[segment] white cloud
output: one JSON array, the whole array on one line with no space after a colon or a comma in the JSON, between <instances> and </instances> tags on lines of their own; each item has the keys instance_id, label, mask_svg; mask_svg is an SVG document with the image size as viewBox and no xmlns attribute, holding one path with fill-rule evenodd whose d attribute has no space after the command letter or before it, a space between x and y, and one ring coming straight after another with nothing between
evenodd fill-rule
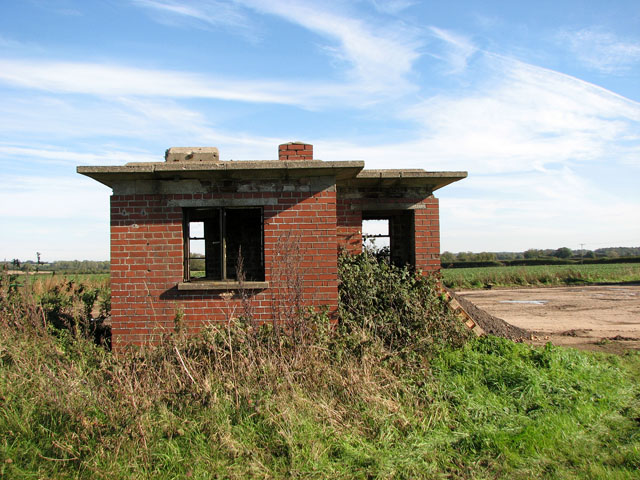
<instances>
[{"instance_id":1,"label":"white cloud","mask_svg":"<svg viewBox=\"0 0 640 480\"><path fill-rule=\"evenodd\" d=\"M24 161L27 159L29 162L76 166L77 165L119 165L129 162L143 162L158 161L157 157L149 154L120 150L109 150L105 151L101 149L99 152L82 152L72 151L53 146L42 146L37 148L10 144L0 142L0 157L9 161L16 160Z\"/></svg>"},{"instance_id":2,"label":"white cloud","mask_svg":"<svg viewBox=\"0 0 640 480\"><path fill-rule=\"evenodd\" d=\"M72 95L61 96L43 95L25 95L14 98L10 95L0 96L0 140L9 145L31 147L35 139L44 139L53 144L66 144L83 140L91 145L87 149L103 148L101 144L116 141L135 142L140 149L142 145L159 145L163 147L167 141L183 143L201 142L216 135L216 129L201 111L183 107L171 100L126 98L85 98ZM115 148L108 146L111 151Z\"/></svg>"},{"instance_id":3,"label":"white cloud","mask_svg":"<svg viewBox=\"0 0 640 480\"><path fill-rule=\"evenodd\" d=\"M371 2L374 6L377 11L388 14L397 14L402 11L414 5L416 5L417 1L411 0L371 0Z\"/></svg>"},{"instance_id":4,"label":"white cloud","mask_svg":"<svg viewBox=\"0 0 640 480\"><path fill-rule=\"evenodd\" d=\"M611 158L620 161L635 156L640 148L640 104L578 79L537 67L502 58L489 57L494 73L469 93L433 97L406 110L406 115L422 125L421 143L430 158L446 164L463 165L476 165L485 172L505 172L544 168L547 163L570 163ZM619 146L620 141L626 143L625 149Z\"/></svg>"},{"instance_id":5,"label":"white cloud","mask_svg":"<svg viewBox=\"0 0 640 480\"><path fill-rule=\"evenodd\" d=\"M640 225L629 220L635 218L640 207L640 197L629 198L622 195L609 185L587 180L581 171L566 168L556 172L536 172L522 173L515 176L493 175L477 177L471 176L462 183L443 192L441 202L441 225L443 250L463 251L469 243L469 236L473 235L473 250L478 251L521 251L531 248L557 248L561 246L576 248L580 243L609 245L640 242Z\"/></svg>"},{"instance_id":6,"label":"white cloud","mask_svg":"<svg viewBox=\"0 0 640 480\"><path fill-rule=\"evenodd\" d=\"M615 35L598 28L589 28L581 30L561 32L558 36L563 45L567 45L580 61L590 68L594 69L607 74L611 74L626 70L635 64L640 63L640 40L630 41L621 40Z\"/></svg>"},{"instance_id":7,"label":"white cloud","mask_svg":"<svg viewBox=\"0 0 640 480\"><path fill-rule=\"evenodd\" d=\"M327 50L351 66L350 74L351 80L367 91L372 92L384 91L388 96L390 88L411 89L406 77L411 71L413 63L419 56L420 41L415 33L402 24L386 25L370 25L360 18L343 14L335 13L335 6L306 2L292 2L285 0L275 0L268 2L244 0L244 4L258 11L279 16L337 42L338 46L327 46Z\"/></svg>"},{"instance_id":8,"label":"white cloud","mask_svg":"<svg viewBox=\"0 0 640 480\"><path fill-rule=\"evenodd\" d=\"M505 58L484 54L482 68L492 73L467 91L432 97L405 110L406 117L417 122L412 141L361 145L348 142L323 142L316 150L321 158L334 160L343 158L366 159L368 168L423 168L429 170L467 170L468 178L436 192L441 199L442 249L455 251L472 249L476 251L521 250L534 247L555 248L566 245L576 248L579 243L622 243L634 237L640 241L640 223L634 221L640 210L640 192L634 186L640 164L640 104L587 82L562 74Z\"/></svg>"},{"instance_id":9,"label":"white cloud","mask_svg":"<svg viewBox=\"0 0 640 480\"><path fill-rule=\"evenodd\" d=\"M234 2L211 0L185 1L175 0L132 0L133 4L150 10L158 21L165 24L189 27L209 28L230 27L229 31L236 32L240 31L241 35L252 37L256 34L252 23L239 6Z\"/></svg>"},{"instance_id":10,"label":"white cloud","mask_svg":"<svg viewBox=\"0 0 640 480\"><path fill-rule=\"evenodd\" d=\"M466 69L468 62L473 55L478 50L474 44L468 39L461 35L450 31L435 27L430 27L430 32L438 39L445 43L445 53L443 56L433 55L443 60L448 64L449 68L448 73L453 74L457 74L462 72Z\"/></svg>"},{"instance_id":11,"label":"white cloud","mask_svg":"<svg viewBox=\"0 0 640 480\"><path fill-rule=\"evenodd\" d=\"M287 105L313 109L328 105L349 105L362 107L381 100L401 97L417 90L417 86L408 80L422 44L416 32L401 24L387 25L373 25L360 18L336 13L323 6L298 2L274 1L266 3L245 0L240 3L261 13L276 15L331 40L321 47L344 65L345 80L339 84L309 78L301 84L300 79L283 81L269 80L251 81L244 79L158 69L147 69L111 63L56 61L37 59L22 59L0 58L0 82L14 87L25 88L61 94L77 94L104 97L159 97L177 99L206 99ZM220 12L216 1L199 3L170 0L137 0L136 4L173 16L198 19L205 22L231 24L243 21L238 5L229 6L230 14L225 10Z\"/></svg>"},{"instance_id":12,"label":"white cloud","mask_svg":"<svg viewBox=\"0 0 640 480\"><path fill-rule=\"evenodd\" d=\"M0 217L4 218L13 217L17 218L22 217L57 219L90 218L95 212L95 205L101 203L106 205L109 189L79 175L73 177L29 176L7 175L5 179L6 183L0 194ZM19 210L15 207L19 205Z\"/></svg>"},{"instance_id":13,"label":"white cloud","mask_svg":"<svg viewBox=\"0 0 640 480\"><path fill-rule=\"evenodd\" d=\"M242 80L213 78L202 75L174 71L146 69L125 66L83 62L61 62L41 60L24 60L0 59L0 81L14 86L60 93L70 93L103 96L139 96L144 97L159 96L169 98L206 98L249 102L290 104L303 103L302 89L298 88L291 91L286 83L274 82L251 82Z\"/></svg>"},{"instance_id":14,"label":"white cloud","mask_svg":"<svg viewBox=\"0 0 640 480\"><path fill-rule=\"evenodd\" d=\"M184 107L171 100L127 98L85 99L68 96L60 99L43 96L31 96L19 99L0 98L0 162L13 167L30 163L65 166L84 164L121 164L132 161L162 161L165 148L173 146L210 145L220 147L222 159L246 159L265 158L265 152L271 152L273 158L277 158L277 145L283 139L261 136L256 133L226 128L224 116L217 114L214 118L207 114L207 110Z\"/></svg>"},{"instance_id":15,"label":"white cloud","mask_svg":"<svg viewBox=\"0 0 640 480\"><path fill-rule=\"evenodd\" d=\"M0 47L11 49L15 49L22 48L26 45L24 43L13 40L0 34Z\"/></svg>"},{"instance_id":16,"label":"white cloud","mask_svg":"<svg viewBox=\"0 0 640 480\"><path fill-rule=\"evenodd\" d=\"M372 94L383 93L387 95L400 89L405 90L413 88L406 78L411 71L413 62L419 57L419 49L422 43L414 31L399 22L393 25L370 25L364 19L343 13L336 13L337 5L301 1L273 0L269 2L243 0L220 9L219 2L213 1L195 3L175 0L137 0L135 3L180 17L188 17L212 24L223 23L242 23L247 19L238 9L239 4L264 14L272 14L310 30L337 43L322 45L323 50L348 66L346 71L349 81L356 85L347 88L350 95L366 92ZM380 4L380 8L389 8L396 11L409 5L406 1ZM336 85L331 85L329 89L342 90ZM323 95L329 94L327 89Z\"/></svg>"},{"instance_id":17,"label":"white cloud","mask_svg":"<svg viewBox=\"0 0 640 480\"><path fill-rule=\"evenodd\" d=\"M399 84L389 85L394 81L403 82L390 69L387 76L382 75L382 65L372 66L364 63L361 68L371 67L367 74L371 76L371 81L349 82L331 84L313 80L303 82L299 80L275 81L263 80L255 81L167 70L144 69L120 65L83 62L60 62L36 59L24 60L0 59L0 82L13 87L43 91L58 94L77 94L103 98L146 97L157 97L167 99L203 99L233 101L249 103L266 103L295 106L307 109L315 109L326 106L345 105L361 107L383 98L399 97L409 92L399 88Z\"/></svg>"}]
</instances>

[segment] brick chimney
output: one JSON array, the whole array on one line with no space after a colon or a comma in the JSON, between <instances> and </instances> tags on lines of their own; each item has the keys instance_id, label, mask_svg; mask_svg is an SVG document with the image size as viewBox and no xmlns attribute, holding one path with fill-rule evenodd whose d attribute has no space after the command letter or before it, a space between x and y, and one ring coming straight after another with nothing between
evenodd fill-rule
<instances>
[{"instance_id":1,"label":"brick chimney","mask_svg":"<svg viewBox=\"0 0 640 480\"><path fill-rule=\"evenodd\" d=\"M291 142L279 145L279 160L286 161L298 161L313 160L313 145L302 142Z\"/></svg>"}]
</instances>

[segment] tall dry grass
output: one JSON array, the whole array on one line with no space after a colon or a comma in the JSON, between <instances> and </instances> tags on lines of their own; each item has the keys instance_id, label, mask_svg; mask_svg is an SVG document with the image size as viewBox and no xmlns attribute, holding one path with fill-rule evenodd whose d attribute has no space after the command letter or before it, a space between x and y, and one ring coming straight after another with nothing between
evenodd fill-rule
<instances>
[{"instance_id":1,"label":"tall dry grass","mask_svg":"<svg viewBox=\"0 0 640 480\"><path fill-rule=\"evenodd\" d=\"M110 476L116 471L139 472L156 467L159 444L186 436L195 425L221 446L221 462L228 466L260 444L267 450L258 452L243 468L242 477L250 471L284 471L291 468L290 440L298 435L289 428L309 428L309 437L322 436L325 426L332 434L375 437L380 430L379 417L402 423L403 401L410 397L412 406L424 402L398 373L397 345L386 340L393 327L402 329L402 320L381 330L358 314L349 314L349 324L334 325L326 315L305 310L301 305L283 311L283 323L259 325L250 318L250 307L230 312L224 325L210 325L196 337L183 330L178 314L174 331L165 335L157 346L133 349L114 355L94 343L93 333L85 326L90 322L97 290L70 283L39 283L16 288L6 276L0 280L0 354L6 375L2 379L3 399L13 405L3 421L10 438L16 439L15 447L5 444L5 454L14 462L45 475L77 469L91 476ZM234 426L255 420L259 425L240 440ZM427 356L422 346L415 353L426 361L410 363L419 370L426 367ZM291 298L296 298L296 278L287 284ZM186 419L187 411L213 418ZM410 346L404 344L401 356L406 356ZM422 301L442 301L436 297Z\"/></svg>"}]
</instances>

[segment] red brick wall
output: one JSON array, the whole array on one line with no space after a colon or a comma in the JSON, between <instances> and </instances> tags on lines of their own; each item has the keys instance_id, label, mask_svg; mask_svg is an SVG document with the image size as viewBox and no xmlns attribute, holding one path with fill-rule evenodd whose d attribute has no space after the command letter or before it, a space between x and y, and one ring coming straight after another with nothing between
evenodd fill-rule
<instances>
[{"instance_id":1,"label":"red brick wall","mask_svg":"<svg viewBox=\"0 0 640 480\"><path fill-rule=\"evenodd\" d=\"M337 198L337 222L338 248L346 251L351 254L357 254L362 252L362 214L361 210L351 208L353 203L351 199Z\"/></svg>"},{"instance_id":2,"label":"red brick wall","mask_svg":"<svg viewBox=\"0 0 640 480\"><path fill-rule=\"evenodd\" d=\"M415 242L415 267L425 272L432 272L440 270L440 238L439 215L439 203L437 198L432 196L420 202L425 205L426 209L414 209L414 216Z\"/></svg>"},{"instance_id":3,"label":"red brick wall","mask_svg":"<svg viewBox=\"0 0 640 480\"><path fill-rule=\"evenodd\" d=\"M440 271L440 240L439 217L439 203L437 198L432 195L427 198L408 198L404 197L392 198L376 198L374 202L382 208L395 204L401 205L400 209L406 208L407 204L422 204L426 208L413 208L414 218L415 266L425 272ZM350 253L355 254L362 252L362 209L364 203L370 208L373 200L369 198L339 198L337 203L338 249L344 249Z\"/></svg>"},{"instance_id":4,"label":"red brick wall","mask_svg":"<svg viewBox=\"0 0 640 480\"><path fill-rule=\"evenodd\" d=\"M160 336L173 330L176 313L181 312L183 324L191 331L197 331L207 324L223 322L242 313L242 302L237 296L229 299L215 291L177 291L177 285L183 277L182 207L169 206L168 202L228 198L260 199L271 198L277 204L264 206L265 279L269 284L269 288L250 292L249 302L256 320L269 321L286 316L287 305L295 296L295 289L301 293L301 303L310 306L328 306L330 314L335 315L338 299L337 285L336 194L334 189L328 188L316 192L310 191L149 195L113 195L111 199L111 273L113 346L117 349L129 344L140 344L157 341ZM299 260L292 262L299 265L299 275L291 271L283 271L281 260L288 244L293 244L299 252ZM301 288L291 288L297 277Z\"/></svg>"},{"instance_id":5,"label":"red brick wall","mask_svg":"<svg viewBox=\"0 0 640 480\"><path fill-rule=\"evenodd\" d=\"M168 208L160 195L113 195L111 199L111 259L112 323L113 344L116 348L125 343L140 343L171 328L170 320L175 316L175 305L158 299L182 279L182 214L180 208Z\"/></svg>"},{"instance_id":6,"label":"red brick wall","mask_svg":"<svg viewBox=\"0 0 640 480\"><path fill-rule=\"evenodd\" d=\"M300 142L292 142L279 145L279 160L286 161L292 161L313 160L313 145Z\"/></svg>"}]
</instances>

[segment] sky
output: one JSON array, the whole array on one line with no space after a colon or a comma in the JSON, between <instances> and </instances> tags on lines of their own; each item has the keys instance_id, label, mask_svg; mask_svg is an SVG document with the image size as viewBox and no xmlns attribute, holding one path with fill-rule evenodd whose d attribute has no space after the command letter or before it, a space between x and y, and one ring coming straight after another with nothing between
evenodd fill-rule
<instances>
[{"instance_id":1,"label":"sky","mask_svg":"<svg viewBox=\"0 0 640 480\"><path fill-rule=\"evenodd\" d=\"M174 146L218 146L222 160L277 159L277 144L300 140L314 145L314 158L325 160L364 160L367 168L422 168L429 171L467 171L469 177L435 192L440 199L442 251L522 251L533 248L593 249L610 246L640 246L640 1L499 1L325 0L321 1L249 0L0 0L0 259L35 260L38 251L44 261L80 259L106 260L109 256L109 188L74 172L77 165L119 165L133 161L162 161L165 149Z\"/></svg>"}]
</instances>

